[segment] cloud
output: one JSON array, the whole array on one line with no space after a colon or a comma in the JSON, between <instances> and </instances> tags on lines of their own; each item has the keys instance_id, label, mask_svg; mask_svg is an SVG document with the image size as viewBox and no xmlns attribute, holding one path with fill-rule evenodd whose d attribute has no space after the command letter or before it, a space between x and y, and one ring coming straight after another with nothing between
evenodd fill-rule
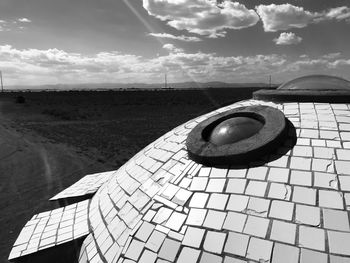
<instances>
[{"instance_id":1,"label":"cloud","mask_svg":"<svg viewBox=\"0 0 350 263\"><path fill-rule=\"evenodd\" d=\"M202 41L201 39L197 37L185 36L186 35L175 36L171 34L165 33L151 33L148 35L158 38L162 38L173 39L188 42L197 42Z\"/></svg>"},{"instance_id":2,"label":"cloud","mask_svg":"<svg viewBox=\"0 0 350 263\"><path fill-rule=\"evenodd\" d=\"M283 30L287 30L293 28L303 28L307 26L312 23L318 23L324 21L328 21L333 20L340 21L344 20L350 22L350 8L346 6L332 8L319 12L313 12L306 10L302 7L296 6L288 3L278 5L274 4L266 5L262 5L256 6L256 11L260 17L263 24L264 30L266 32L274 32Z\"/></svg>"},{"instance_id":3,"label":"cloud","mask_svg":"<svg viewBox=\"0 0 350 263\"><path fill-rule=\"evenodd\" d=\"M22 23L28 23L32 22L30 19L26 18L22 17L24 18L19 18L18 21Z\"/></svg>"},{"instance_id":4,"label":"cloud","mask_svg":"<svg viewBox=\"0 0 350 263\"><path fill-rule=\"evenodd\" d=\"M350 8L346 6L341 6L343 7L338 7L329 9L328 11L324 12L323 17L325 19L334 19L339 21L342 20L350 21Z\"/></svg>"},{"instance_id":5,"label":"cloud","mask_svg":"<svg viewBox=\"0 0 350 263\"><path fill-rule=\"evenodd\" d=\"M346 74L350 68L350 59L339 55L327 55L316 58L306 56L300 57L295 60L285 55L271 54L261 54L249 56L220 56L214 53L205 53L201 52L187 53L168 43L164 48L170 51L167 55L146 58L130 54L124 54L116 51L110 52L103 52L87 55L70 52L54 48L45 50L35 49L18 49L8 45L0 45L0 66L7 84L28 85L52 84L61 83L92 83L113 82L122 83L139 82L154 83L163 81L164 68L168 71L169 81L179 82L195 80L201 82L219 80L229 82L246 82L267 81L267 76L271 74L276 82L279 78L282 81L301 75L316 73L333 74Z\"/></svg>"},{"instance_id":6,"label":"cloud","mask_svg":"<svg viewBox=\"0 0 350 263\"><path fill-rule=\"evenodd\" d=\"M171 44L167 43L169 44L165 44L164 43L163 48L167 50L171 53L183 53L184 51L183 49L179 48L178 49L175 45Z\"/></svg>"},{"instance_id":7,"label":"cloud","mask_svg":"<svg viewBox=\"0 0 350 263\"><path fill-rule=\"evenodd\" d=\"M302 7L295 6L290 4L283 4L279 5L273 4L268 5L260 5L255 8L260 17L264 28L265 32L274 32L282 30L286 30L292 28L301 28L305 27L312 22L317 15L306 10Z\"/></svg>"},{"instance_id":8,"label":"cloud","mask_svg":"<svg viewBox=\"0 0 350 263\"><path fill-rule=\"evenodd\" d=\"M255 11L247 9L244 5L237 2L232 2L228 0L224 0L218 3L214 0L143 0L143 7L147 10L149 14L163 21L167 21L168 25L179 30L186 30L189 32L205 36L213 37L213 38L226 36L225 35L228 29L240 29L254 26L259 20L259 18Z\"/></svg>"},{"instance_id":9,"label":"cloud","mask_svg":"<svg viewBox=\"0 0 350 263\"><path fill-rule=\"evenodd\" d=\"M299 44L302 40L302 38L298 36L294 33L290 32L282 32L279 37L274 39L273 41L277 44L275 45L294 45Z\"/></svg>"}]
</instances>

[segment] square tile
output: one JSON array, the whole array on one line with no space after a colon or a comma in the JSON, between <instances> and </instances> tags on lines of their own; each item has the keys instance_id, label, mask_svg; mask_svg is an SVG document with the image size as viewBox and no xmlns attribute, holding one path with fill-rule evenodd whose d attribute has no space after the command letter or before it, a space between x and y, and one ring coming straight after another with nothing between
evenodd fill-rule
<instances>
[{"instance_id":1,"label":"square tile","mask_svg":"<svg viewBox=\"0 0 350 263\"><path fill-rule=\"evenodd\" d=\"M247 215L245 214L233 212L228 212L223 227L225 229L238 232L242 232L247 218Z\"/></svg>"},{"instance_id":2,"label":"square tile","mask_svg":"<svg viewBox=\"0 0 350 263\"><path fill-rule=\"evenodd\" d=\"M315 187L326 188L337 190L338 188L338 184L337 175L335 174L330 173L314 172L314 185Z\"/></svg>"},{"instance_id":3,"label":"square tile","mask_svg":"<svg viewBox=\"0 0 350 263\"><path fill-rule=\"evenodd\" d=\"M153 232L147 242L145 246L145 247L150 249L155 252L157 252L162 244L166 236L164 233L157 231L153 231Z\"/></svg>"},{"instance_id":4,"label":"square tile","mask_svg":"<svg viewBox=\"0 0 350 263\"><path fill-rule=\"evenodd\" d=\"M213 210L208 210L208 212L203 224L204 227L220 230L221 229L227 214L226 212L221 212Z\"/></svg>"},{"instance_id":5,"label":"square tile","mask_svg":"<svg viewBox=\"0 0 350 263\"><path fill-rule=\"evenodd\" d=\"M294 186L293 189L293 199L292 197L293 202L302 203L306 204L315 205L316 203L316 190L314 189L303 187Z\"/></svg>"},{"instance_id":6,"label":"square tile","mask_svg":"<svg viewBox=\"0 0 350 263\"><path fill-rule=\"evenodd\" d=\"M215 255L210 253L204 252L203 251L200 261L200 263L222 263L222 257L220 256Z\"/></svg>"},{"instance_id":7,"label":"square tile","mask_svg":"<svg viewBox=\"0 0 350 263\"><path fill-rule=\"evenodd\" d=\"M285 242L283 243L295 244L296 232L296 225L294 224L283 222L284 221L273 220L271 235L270 239L278 241Z\"/></svg>"},{"instance_id":8,"label":"square tile","mask_svg":"<svg viewBox=\"0 0 350 263\"><path fill-rule=\"evenodd\" d=\"M327 231L328 235L329 248L331 253L344 255L349 256L350 256L350 245L349 247L350 241L350 233L348 232Z\"/></svg>"},{"instance_id":9,"label":"square tile","mask_svg":"<svg viewBox=\"0 0 350 263\"><path fill-rule=\"evenodd\" d=\"M286 220L291 221L293 215L294 207L294 203L282 201L274 200L271 205L269 216L270 217Z\"/></svg>"},{"instance_id":10,"label":"square tile","mask_svg":"<svg viewBox=\"0 0 350 263\"><path fill-rule=\"evenodd\" d=\"M315 251L302 248L301 250L300 263L309 263L313 262L318 263L327 263L328 261L328 256L327 254Z\"/></svg>"},{"instance_id":11,"label":"square tile","mask_svg":"<svg viewBox=\"0 0 350 263\"><path fill-rule=\"evenodd\" d=\"M247 211L246 213L262 217L266 217L268 213L270 204L270 200L269 200L262 198L251 197L248 204Z\"/></svg>"},{"instance_id":12,"label":"square tile","mask_svg":"<svg viewBox=\"0 0 350 263\"><path fill-rule=\"evenodd\" d=\"M212 195L211 193L207 206L207 208L210 208L220 210L224 210L226 206L226 205L229 195L225 194L221 194L213 193Z\"/></svg>"},{"instance_id":13,"label":"square tile","mask_svg":"<svg viewBox=\"0 0 350 263\"><path fill-rule=\"evenodd\" d=\"M191 191L203 191L207 187L208 179L207 177L194 177L192 180L192 182L190 188Z\"/></svg>"},{"instance_id":14,"label":"square tile","mask_svg":"<svg viewBox=\"0 0 350 263\"><path fill-rule=\"evenodd\" d=\"M267 186L267 182L257 181L250 181L246 189L246 193L245 194L249 195L260 196L264 196Z\"/></svg>"},{"instance_id":15,"label":"square tile","mask_svg":"<svg viewBox=\"0 0 350 263\"><path fill-rule=\"evenodd\" d=\"M301 205L297 204L296 207L296 217L295 219L297 224L303 224L315 226L319 226L321 222L320 219L320 208L318 207Z\"/></svg>"},{"instance_id":16,"label":"square tile","mask_svg":"<svg viewBox=\"0 0 350 263\"><path fill-rule=\"evenodd\" d=\"M236 211L240 212L245 210L246 209L248 204L249 198L248 196L241 195L231 194L227 206L226 210Z\"/></svg>"},{"instance_id":17,"label":"square tile","mask_svg":"<svg viewBox=\"0 0 350 263\"><path fill-rule=\"evenodd\" d=\"M291 186L289 185L277 183L271 183L268 195L269 198L285 200L290 200L291 190Z\"/></svg>"},{"instance_id":18,"label":"square tile","mask_svg":"<svg viewBox=\"0 0 350 263\"><path fill-rule=\"evenodd\" d=\"M273 242L253 237L250 240L246 257L257 261L270 262L273 244Z\"/></svg>"},{"instance_id":19,"label":"square tile","mask_svg":"<svg viewBox=\"0 0 350 263\"><path fill-rule=\"evenodd\" d=\"M268 169L267 167L256 167L252 168L249 168L247 175L247 178L257 180L265 180Z\"/></svg>"},{"instance_id":20,"label":"square tile","mask_svg":"<svg viewBox=\"0 0 350 263\"><path fill-rule=\"evenodd\" d=\"M349 217L347 212L346 211L342 211L330 209L323 209L324 228L335 230L343 231L346 232L350 232Z\"/></svg>"},{"instance_id":21,"label":"square tile","mask_svg":"<svg viewBox=\"0 0 350 263\"><path fill-rule=\"evenodd\" d=\"M332 173L334 172L334 167L333 160L331 159L320 159L314 158L312 161L312 170L315 171L325 172Z\"/></svg>"},{"instance_id":22,"label":"square tile","mask_svg":"<svg viewBox=\"0 0 350 263\"><path fill-rule=\"evenodd\" d=\"M308 146L302 146L296 145L295 147L294 145L293 152L293 156L308 157L312 157L312 147Z\"/></svg>"},{"instance_id":23,"label":"square tile","mask_svg":"<svg viewBox=\"0 0 350 263\"><path fill-rule=\"evenodd\" d=\"M346 175L350 175L350 161L335 161L335 165L336 169L338 175L344 174Z\"/></svg>"},{"instance_id":24,"label":"square tile","mask_svg":"<svg viewBox=\"0 0 350 263\"><path fill-rule=\"evenodd\" d=\"M186 224L191 225L201 226L202 225L204 220L207 213L207 210L205 209L191 208L189 214L187 218Z\"/></svg>"},{"instance_id":25,"label":"square tile","mask_svg":"<svg viewBox=\"0 0 350 263\"><path fill-rule=\"evenodd\" d=\"M329 159L333 159L334 154L334 150L333 148L319 147L314 147L314 157L317 158Z\"/></svg>"},{"instance_id":26,"label":"square tile","mask_svg":"<svg viewBox=\"0 0 350 263\"><path fill-rule=\"evenodd\" d=\"M209 197L209 194L205 193L201 193L195 192L197 193L194 193L190 201L189 206L189 207L204 208L207 201Z\"/></svg>"},{"instance_id":27,"label":"square tile","mask_svg":"<svg viewBox=\"0 0 350 263\"><path fill-rule=\"evenodd\" d=\"M333 208L340 209L344 209L343 200L343 196L341 192L324 190L319 190L319 206L322 207Z\"/></svg>"},{"instance_id":28,"label":"square tile","mask_svg":"<svg viewBox=\"0 0 350 263\"><path fill-rule=\"evenodd\" d=\"M210 179L206 189L207 192L223 192L224 184L225 186L226 179Z\"/></svg>"},{"instance_id":29,"label":"square tile","mask_svg":"<svg viewBox=\"0 0 350 263\"><path fill-rule=\"evenodd\" d=\"M204 242L203 247L206 251L218 254L221 254L222 252L226 236L226 234L224 233L219 232L207 231Z\"/></svg>"},{"instance_id":30,"label":"square tile","mask_svg":"<svg viewBox=\"0 0 350 263\"><path fill-rule=\"evenodd\" d=\"M291 176L290 183L295 185L310 186L311 186L312 182L312 173L309 171L304 171L292 170L291 172Z\"/></svg>"},{"instance_id":31,"label":"square tile","mask_svg":"<svg viewBox=\"0 0 350 263\"><path fill-rule=\"evenodd\" d=\"M163 243L158 255L161 258L168 260L172 262L174 261L177 254L179 250L181 243L177 241L170 239L166 238L164 242Z\"/></svg>"},{"instance_id":32,"label":"square tile","mask_svg":"<svg viewBox=\"0 0 350 263\"><path fill-rule=\"evenodd\" d=\"M185 234L182 244L188 246L192 247L199 248L204 236L205 231L204 229L192 227L188 227Z\"/></svg>"},{"instance_id":33,"label":"square tile","mask_svg":"<svg viewBox=\"0 0 350 263\"><path fill-rule=\"evenodd\" d=\"M307 170L309 171L311 167L311 158L297 157L291 157L291 159L290 168L293 169Z\"/></svg>"},{"instance_id":34,"label":"square tile","mask_svg":"<svg viewBox=\"0 0 350 263\"><path fill-rule=\"evenodd\" d=\"M165 226L175 231L179 231L185 221L188 215L174 211L166 223Z\"/></svg>"},{"instance_id":35,"label":"square tile","mask_svg":"<svg viewBox=\"0 0 350 263\"><path fill-rule=\"evenodd\" d=\"M299 248L292 246L276 243L273 250L273 254L272 263L298 263L299 261Z\"/></svg>"},{"instance_id":36,"label":"square tile","mask_svg":"<svg viewBox=\"0 0 350 263\"><path fill-rule=\"evenodd\" d=\"M245 178L247 170L248 169L230 169L228 172L228 177L239 178Z\"/></svg>"},{"instance_id":37,"label":"square tile","mask_svg":"<svg viewBox=\"0 0 350 263\"><path fill-rule=\"evenodd\" d=\"M231 232L229 232L227 241L224 249L225 253L227 253L240 256L243 257L245 257L248 245L249 240L249 236L247 235Z\"/></svg>"},{"instance_id":38,"label":"square tile","mask_svg":"<svg viewBox=\"0 0 350 263\"><path fill-rule=\"evenodd\" d=\"M305 226L299 226L299 246L313 249L323 251L325 251L325 233L323 229Z\"/></svg>"},{"instance_id":39,"label":"square tile","mask_svg":"<svg viewBox=\"0 0 350 263\"><path fill-rule=\"evenodd\" d=\"M278 182L287 183L289 178L289 169L285 168L279 168L271 167L268 176L268 180L271 181Z\"/></svg>"},{"instance_id":40,"label":"square tile","mask_svg":"<svg viewBox=\"0 0 350 263\"><path fill-rule=\"evenodd\" d=\"M350 176L339 176L340 187L342 191L346 191L350 192Z\"/></svg>"},{"instance_id":41,"label":"square tile","mask_svg":"<svg viewBox=\"0 0 350 263\"><path fill-rule=\"evenodd\" d=\"M246 222L244 230L244 233L260 237L265 238L269 224L269 220L268 219L254 216L248 216L247 222Z\"/></svg>"},{"instance_id":42,"label":"square tile","mask_svg":"<svg viewBox=\"0 0 350 263\"><path fill-rule=\"evenodd\" d=\"M228 170L226 169L216 168L212 168L210 173L210 177L219 178L225 178L228 172Z\"/></svg>"},{"instance_id":43,"label":"square tile","mask_svg":"<svg viewBox=\"0 0 350 263\"><path fill-rule=\"evenodd\" d=\"M247 181L246 179L235 178L233 179L229 179L228 182L226 189L226 192L229 193L240 193L240 194L244 193Z\"/></svg>"},{"instance_id":44,"label":"square tile","mask_svg":"<svg viewBox=\"0 0 350 263\"><path fill-rule=\"evenodd\" d=\"M175 262L180 263L193 263L197 262L197 258L198 259L200 254L200 250L198 250L186 247L183 247L183 248L180 253L178 260Z\"/></svg>"}]
</instances>

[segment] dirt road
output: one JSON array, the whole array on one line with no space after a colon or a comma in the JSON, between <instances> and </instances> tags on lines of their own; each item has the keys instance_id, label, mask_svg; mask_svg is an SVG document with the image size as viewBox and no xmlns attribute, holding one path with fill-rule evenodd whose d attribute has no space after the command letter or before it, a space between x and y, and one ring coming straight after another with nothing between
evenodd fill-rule
<instances>
[{"instance_id":1,"label":"dirt road","mask_svg":"<svg viewBox=\"0 0 350 263\"><path fill-rule=\"evenodd\" d=\"M54 144L36 134L21 130L8 117L3 114L3 109L12 102L0 100L0 262L7 262L7 258L11 248L21 229L26 222L36 213L52 209L57 207L56 203L51 203L47 200L61 190L70 185L86 174L108 170L106 166L88 159L84 156L79 155L75 149L62 144Z\"/></svg>"}]
</instances>

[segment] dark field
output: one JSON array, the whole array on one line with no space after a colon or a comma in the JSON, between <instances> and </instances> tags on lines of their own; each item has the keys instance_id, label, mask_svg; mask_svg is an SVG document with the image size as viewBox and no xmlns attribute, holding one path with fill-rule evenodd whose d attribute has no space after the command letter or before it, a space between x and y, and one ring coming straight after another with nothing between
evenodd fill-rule
<instances>
[{"instance_id":1,"label":"dark field","mask_svg":"<svg viewBox=\"0 0 350 263\"><path fill-rule=\"evenodd\" d=\"M128 91L38 92L0 93L0 145L0 180L0 216L1 233L0 242L0 262L6 262L11 247L24 224L34 214L56 207L56 204L49 203L48 199L80 178L87 173L116 169L144 147L168 131L190 119L222 106L241 100L251 98L252 92L260 88L217 88L202 90ZM17 96L25 97L25 103L15 103Z\"/></svg>"}]
</instances>

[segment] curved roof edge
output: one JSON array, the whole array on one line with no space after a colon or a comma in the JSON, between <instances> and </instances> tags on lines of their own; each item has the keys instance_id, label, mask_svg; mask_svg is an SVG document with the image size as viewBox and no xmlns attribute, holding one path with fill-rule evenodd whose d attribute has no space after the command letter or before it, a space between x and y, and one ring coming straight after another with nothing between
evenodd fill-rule
<instances>
[{"instance_id":1,"label":"curved roof edge","mask_svg":"<svg viewBox=\"0 0 350 263\"><path fill-rule=\"evenodd\" d=\"M253 93L253 99L268 101L281 102L313 102L334 103L350 103L350 90L290 90L285 90L281 89L273 90L266 90L262 89L264 90L259 90Z\"/></svg>"}]
</instances>

